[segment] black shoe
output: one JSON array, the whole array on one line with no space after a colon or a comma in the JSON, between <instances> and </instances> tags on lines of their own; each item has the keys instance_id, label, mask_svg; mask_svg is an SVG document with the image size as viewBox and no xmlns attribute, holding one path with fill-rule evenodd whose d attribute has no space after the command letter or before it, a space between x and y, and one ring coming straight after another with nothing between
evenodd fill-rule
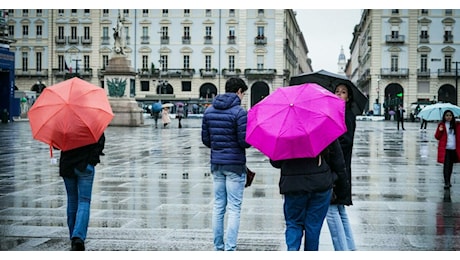
<instances>
[{"instance_id":1,"label":"black shoe","mask_svg":"<svg viewBox=\"0 0 460 260\"><path fill-rule=\"evenodd\" d=\"M71 249L71 251L85 251L85 247L84 242L83 240L77 237L73 237L75 238L72 238Z\"/></svg>"}]
</instances>

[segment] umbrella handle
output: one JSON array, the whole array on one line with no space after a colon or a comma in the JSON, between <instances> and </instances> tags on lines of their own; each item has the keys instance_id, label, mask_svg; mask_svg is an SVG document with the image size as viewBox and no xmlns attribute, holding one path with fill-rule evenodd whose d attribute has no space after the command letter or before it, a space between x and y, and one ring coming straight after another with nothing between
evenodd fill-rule
<instances>
[{"instance_id":1,"label":"umbrella handle","mask_svg":"<svg viewBox=\"0 0 460 260\"><path fill-rule=\"evenodd\" d=\"M50 158L53 158L53 152L52 145L50 145Z\"/></svg>"}]
</instances>

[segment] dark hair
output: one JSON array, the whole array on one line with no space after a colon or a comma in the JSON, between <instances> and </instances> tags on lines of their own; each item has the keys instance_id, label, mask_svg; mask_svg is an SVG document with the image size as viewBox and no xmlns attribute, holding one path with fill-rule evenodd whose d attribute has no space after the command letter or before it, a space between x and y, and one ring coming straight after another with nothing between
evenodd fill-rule
<instances>
[{"instance_id":1,"label":"dark hair","mask_svg":"<svg viewBox=\"0 0 460 260\"><path fill-rule=\"evenodd\" d=\"M231 78L226 81L225 90L226 93L236 93L241 87L241 92L244 92L248 90L248 86L246 84L241 78L234 77L232 78Z\"/></svg>"},{"instance_id":2,"label":"dark hair","mask_svg":"<svg viewBox=\"0 0 460 260\"><path fill-rule=\"evenodd\" d=\"M446 122L445 117L445 116L448 112L452 114L452 120L450 122L450 127L449 129L453 130L454 134L456 134L456 123L454 113L450 110L445 110L443 114L442 121L444 123Z\"/></svg>"},{"instance_id":3,"label":"dark hair","mask_svg":"<svg viewBox=\"0 0 460 260\"><path fill-rule=\"evenodd\" d=\"M351 108L353 101L353 92L352 88L348 84L341 82L337 83L334 89L334 93L335 91L336 90L338 86L342 85L346 86L346 87L348 91L348 97L347 106L350 106Z\"/></svg>"}]
</instances>

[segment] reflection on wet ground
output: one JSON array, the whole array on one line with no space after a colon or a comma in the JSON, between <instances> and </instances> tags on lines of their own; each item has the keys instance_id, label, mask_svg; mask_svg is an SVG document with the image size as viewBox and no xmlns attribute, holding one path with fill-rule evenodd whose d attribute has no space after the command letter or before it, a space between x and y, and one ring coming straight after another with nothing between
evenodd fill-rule
<instances>
[{"instance_id":1,"label":"reflection on wet ground","mask_svg":"<svg viewBox=\"0 0 460 260\"><path fill-rule=\"evenodd\" d=\"M92 201L90 226L87 241L87 250L100 251L119 250L212 251L211 215L212 209L212 179L209 168L209 150L200 143L200 119L183 119L183 128L179 129L175 122L168 128L155 129L148 118L145 126L133 128L109 127L106 131L106 155L97 167ZM353 206L347 208L358 249L362 251L381 251L460 250L460 198L459 167L455 166L452 178L453 186L450 191L443 191L442 166L436 163L436 141L433 136L435 124L431 123L425 132L419 131L419 123L406 123L406 131L396 131L396 122L374 121L358 121L353 156ZM0 125L0 250L31 251L69 250L65 213L66 200L64 187L56 165L50 165L49 148L31 137L29 125L26 121ZM270 166L267 157L251 147L247 152L248 166L257 173L253 185L245 190L239 238L239 250L261 251L266 250L285 250L282 205L283 201L278 189L279 172ZM323 226L319 250L326 251L333 250L327 225Z\"/></svg>"}]
</instances>

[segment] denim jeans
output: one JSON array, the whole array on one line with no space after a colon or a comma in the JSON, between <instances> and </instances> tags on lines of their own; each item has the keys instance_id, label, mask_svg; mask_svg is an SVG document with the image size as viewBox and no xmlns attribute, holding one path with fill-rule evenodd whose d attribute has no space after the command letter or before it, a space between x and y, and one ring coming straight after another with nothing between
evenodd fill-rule
<instances>
[{"instance_id":1,"label":"denim jeans","mask_svg":"<svg viewBox=\"0 0 460 260\"><path fill-rule=\"evenodd\" d=\"M335 205L330 205L326 217L332 240L335 251L355 251L356 249L352 232L346 210L344 205L337 205L333 204Z\"/></svg>"},{"instance_id":2,"label":"denim jeans","mask_svg":"<svg viewBox=\"0 0 460 260\"><path fill-rule=\"evenodd\" d=\"M214 181L214 204L212 221L212 225L214 237L214 246L216 251L235 251L237 246L237 240L240 223L240 214L243 197L244 188L246 180L246 173L239 174L227 171L216 170L212 172ZM224 242L224 221L227 205L228 205L227 227L225 245Z\"/></svg>"},{"instance_id":3,"label":"denim jeans","mask_svg":"<svg viewBox=\"0 0 460 260\"><path fill-rule=\"evenodd\" d=\"M295 195L289 194L284 194L284 213L286 225L285 238L288 251L299 251L301 244L303 235L305 230L305 238L304 251L317 251L319 246L319 241L321 229L329 207L332 191L332 189L322 192L318 192Z\"/></svg>"},{"instance_id":4,"label":"denim jeans","mask_svg":"<svg viewBox=\"0 0 460 260\"><path fill-rule=\"evenodd\" d=\"M69 230L70 239L77 237L85 240L86 238L90 214L90 206L93 182L95 173L95 167L89 164L83 173L76 169L74 171L75 175L72 177L63 177L67 193L67 222Z\"/></svg>"}]
</instances>

